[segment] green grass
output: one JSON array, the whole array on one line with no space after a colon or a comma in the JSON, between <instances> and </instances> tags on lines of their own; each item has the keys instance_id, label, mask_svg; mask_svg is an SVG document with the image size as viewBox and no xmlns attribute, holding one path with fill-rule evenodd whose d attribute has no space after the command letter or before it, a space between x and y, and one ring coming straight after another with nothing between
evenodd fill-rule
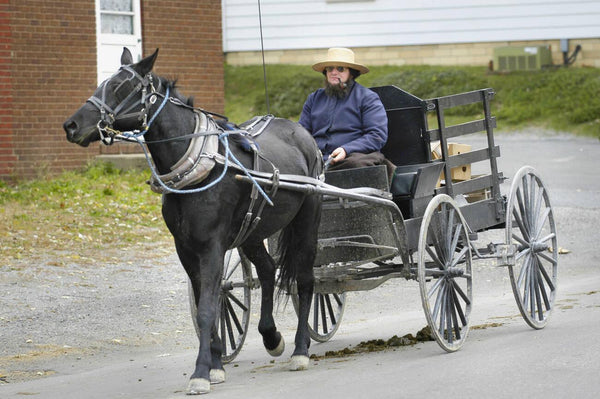
<instances>
[{"instance_id":1,"label":"green grass","mask_svg":"<svg viewBox=\"0 0 600 399\"><path fill-rule=\"evenodd\" d=\"M0 184L0 260L0 268L12 261L46 256L50 254L68 254L58 257L63 263L74 257L80 262L82 258L96 260L108 256L109 250L130 247L142 251L144 247L167 246L170 240L160 212L161 197L150 190L145 182L150 174L146 171L122 171L107 164L98 164L77 172L66 172L59 176L20 182L15 185Z\"/></svg>"},{"instance_id":2,"label":"green grass","mask_svg":"<svg viewBox=\"0 0 600 399\"><path fill-rule=\"evenodd\" d=\"M393 84L421 98L425 99L489 87L497 92L492 105L492 113L497 117L499 128L504 130L532 125L600 138L600 68L560 68L537 71L503 74L490 73L483 67L405 66L376 66L366 75L359 77L358 82L368 87ZM268 65L266 69L268 85L270 113L297 121L307 95L322 85L323 77L308 66L288 65ZM255 115L267 113L262 66L237 66L225 65L226 114L233 122L242 122ZM472 119L477 112L475 107L463 107L452 114L460 120Z\"/></svg>"}]
</instances>

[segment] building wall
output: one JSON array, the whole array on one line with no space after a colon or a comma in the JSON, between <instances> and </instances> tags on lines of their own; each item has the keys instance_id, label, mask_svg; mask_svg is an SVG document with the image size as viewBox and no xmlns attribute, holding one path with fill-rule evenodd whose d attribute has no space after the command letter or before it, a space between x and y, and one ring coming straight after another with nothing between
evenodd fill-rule
<instances>
[{"instance_id":1,"label":"building wall","mask_svg":"<svg viewBox=\"0 0 600 399\"><path fill-rule=\"evenodd\" d=\"M399 46L364 47L354 47L356 60L369 66L380 65L458 65L487 66L493 58L494 48L505 46L550 46L554 65L560 65L564 62L559 40L539 40L541 41L495 42L443 44ZM291 64L312 65L326 56L326 49L285 50L274 50L265 52L265 62L269 64ZM569 55L573 52L577 44L581 45L582 49L579 53L573 66L600 67L600 38L594 39L573 39L569 41ZM226 62L232 65L249 65L262 63L262 56L260 51L243 51L226 53Z\"/></svg>"},{"instance_id":2,"label":"building wall","mask_svg":"<svg viewBox=\"0 0 600 399\"><path fill-rule=\"evenodd\" d=\"M12 39L10 33L10 29L9 20L10 16L9 11L9 0L0 0L0 175L5 175L11 173L16 164L17 158L14 152L13 146L12 123L12 92L11 65Z\"/></svg>"},{"instance_id":3,"label":"building wall","mask_svg":"<svg viewBox=\"0 0 600 399\"><path fill-rule=\"evenodd\" d=\"M11 180L36 177L82 167L91 158L101 153L132 152L140 151L132 145L117 145L110 148L95 143L86 149L67 142L62 126L63 121L79 108L97 87L96 74L95 0L70 0L58 1L36 0L0 0L0 180ZM221 26L221 0L142 0L142 24L144 53L148 54L160 47L160 55L156 65L156 72L166 77L178 78L181 93L195 96L198 104L207 109L222 113L224 108L224 80Z\"/></svg>"},{"instance_id":4,"label":"building wall","mask_svg":"<svg viewBox=\"0 0 600 399\"><path fill-rule=\"evenodd\" d=\"M93 149L84 150L76 149L66 141L61 125L68 115L74 111L96 86L95 70L95 27L94 0L81 1L77 8L68 2L50 2L42 0L8 0L8 18L10 53L7 61L10 72L9 103L2 109L10 114L9 125L2 125L0 136L6 139L12 160L0 163L1 178L29 177L79 166L93 153Z\"/></svg>"},{"instance_id":5,"label":"building wall","mask_svg":"<svg viewBox=\"0 0 600 399\"><path fill-rule=\"evenodd\" d=\"M446 44L600 38L600 2L587 0L415 0L407 1L381 0L260 0L260 18L256 0L223 0L224 52L256 51L261 49L261 24L263 44L266 50L300 50L342 46L347 47L386 47Z\"/></svg>"}]
</instances>

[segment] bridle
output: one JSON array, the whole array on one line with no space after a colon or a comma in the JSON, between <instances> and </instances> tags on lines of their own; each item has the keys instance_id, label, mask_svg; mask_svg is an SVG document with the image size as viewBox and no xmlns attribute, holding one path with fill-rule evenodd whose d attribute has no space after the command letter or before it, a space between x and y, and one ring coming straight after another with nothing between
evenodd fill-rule
<instances>
[{"instance_id":1,"label":"bridle","mask_svg":"<svg viewBox=\"0 0 600 399\"><path fill-rule=\"evenodd\" d=\"M150 72L143 77L129 65L123 65L112 77L104 81L101 85L101 98L93 94L87 101L96 107L100 112L100 119L97 124L97 128L102 142L106 145L112 145L115 139L133 135L137 137L143 136L147 132L155 118L161 111L166 103L169 99L169 88L167 84L166 91L164 95L159 92L160 86L160 78L158 81L158 89L155 88L153 76ZM130 82L134 82L134 88L130 92L114 109L106 103L106 98L108 83L117 75L123 71L129 72L130 76L122 81L114 90L116 94L123 85ZM136 130L125 136L122 131L113 128L113 124L117 121L136 117L141 124L141 130ZM159 107L148 122L148 112L150 107L155 104L158 96L164 97ZM134 98L141 93L141 98L139 101ZM141 106L138 111L130 112L135 108Z\"/></svg>"}]
</instances>

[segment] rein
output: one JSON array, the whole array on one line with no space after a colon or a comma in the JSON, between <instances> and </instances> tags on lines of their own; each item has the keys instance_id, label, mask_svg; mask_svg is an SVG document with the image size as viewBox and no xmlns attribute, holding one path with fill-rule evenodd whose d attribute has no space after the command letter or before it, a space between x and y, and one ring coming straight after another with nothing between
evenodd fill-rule
<instances>
[{"instance_id":1,"label":"rein","mask_svg":"<svg viewBox=\"0 0 600 399\"><path fill-rule=\"evenodd\" d=\"M124 83L134 79L138 81L133 90L113 109L106 102L106 90L111 77L102 83L102 97L91 96L87 101L99 109L101 117L97 124L97 128L102 142L106 145L111 145L116 141L137 142L141 147L148 163L154 181L167 193L182 194L191 194L206 191L220 182L224 177L230 166L240 169L252 182L255 189L269 205L273 206L273 202L254 178L251 173L233 154L229 145L228 136L232 134L243 134L248 135L248 131L239 129L228 131L219 128L212 131L196 132L183 136L153 141L146 141L144 137L157 117L164 108L167 102L204 114L212 120L211 114L227 119L224 116L197 108L192 107L169 95L170 90L167 84L164 95L154 87L152 73L142 76L129 65L122 65L118 73L122 70L129 72L131 76L119 84L114 91L118 91ZM217 136L224 149L225 153L222 157L223 171L214 181L201 187L183 190L171 187L162 180L155 167L146 144L185 140L196 137L208 137ZM142 123L141 130L121 131L113 128L113 124L118 120L135 117ZM163 98L161 104L148 121L148 110L155 103L158 96ZM130 101L141 91L141 101ZM129 113L132 109L141 104L142 108L138 112ZM218 154L200 154L210 157L217 158ZM159 78L159 90L161 86Z\"/></svg>"}]
</instances>

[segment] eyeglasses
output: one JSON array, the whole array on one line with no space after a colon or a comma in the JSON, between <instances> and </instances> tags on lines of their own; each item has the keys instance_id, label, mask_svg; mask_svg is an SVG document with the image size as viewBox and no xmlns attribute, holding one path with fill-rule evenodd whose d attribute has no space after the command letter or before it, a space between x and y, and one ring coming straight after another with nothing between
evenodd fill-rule
<instances>
[{"instance_id":1,"label":"eyeglasses","mask_svg":"<svg viewBox=\"0 0 600 399\"><path fill-rule=\"evenodd\" d=\"M345 71L348 68L341 66L334 67L332 66L328 66L325 68L327 72L332 72L334 69L341 73Z\"/></svg>"}]
</instances>

